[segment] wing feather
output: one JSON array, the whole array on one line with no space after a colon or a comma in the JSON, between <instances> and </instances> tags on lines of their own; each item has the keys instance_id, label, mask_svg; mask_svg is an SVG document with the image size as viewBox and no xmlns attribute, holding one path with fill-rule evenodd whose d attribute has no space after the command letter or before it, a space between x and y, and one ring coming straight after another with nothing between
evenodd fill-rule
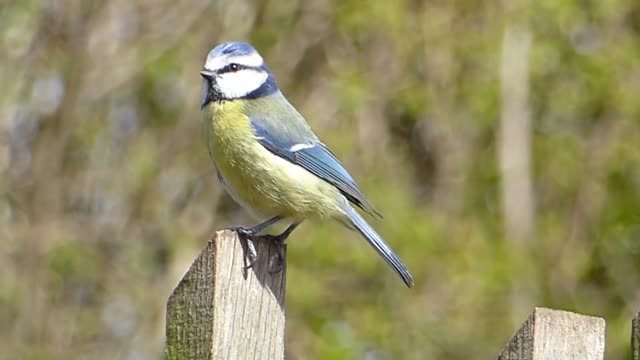
<instances>
[{"instance_id":1,"label":"wing feather","mask_svg":"<svg viewBox=\"0 0 640 360\"><path fill-rule=\"evenodd\" d=\"M381 216L361 191L355 181L331 151L314 136L310 141L305 142L301 142L278 135L276 131L270 131L256 119L252 119L252 125L259 142L267 149L274 154L287 160L305 169L336 187L348 200L368 213L374 215Z\"/></svg>"}]
</instances>

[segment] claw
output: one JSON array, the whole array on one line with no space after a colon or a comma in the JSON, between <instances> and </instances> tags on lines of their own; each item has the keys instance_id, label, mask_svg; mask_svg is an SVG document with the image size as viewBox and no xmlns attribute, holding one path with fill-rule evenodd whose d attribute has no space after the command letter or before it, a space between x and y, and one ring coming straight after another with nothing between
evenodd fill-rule
<instances>
[{"instance_id":1,"label":"claw","mask_svg":"<svg viewBox=\"0 0 640 360\"><path fill-rule=\"evenodd\" d=\"M228 229L237 233L241 236L246 238L250 238L256 235L256 233L249 228L239 227L231 227L233 228Z\"/></svg>"},{"instance_id":2,"label":"claw","mask_svg":"<svg viewBox=\"0 0 640 360\"><path fill-rule=\"evenodd\" d=\"M256 262L258 257L254 241L256 237L255 232L250 229L245 228L241 227L235 227L228 229L235 232L239 235L241 240L246 241L245 258L245 264L247 264L244 269L247 270L253 267Z\"/></svg>"},{"instance_id":3,"label":"claw","mask_svg":"<svg viewBox=\"0 0 640 360\"><path fill-rule=\"evenodd\" d=\"M270 260L268 269L269 273L274 274L281 272L283 269L286 261L285 258L285 247L283 243L277 244L278 248L277 252Z\"/></svg>"},{"instance_id":4,"label":"claw","mask_svg":"<svg viewBox=\"0 0 640 360\"><path fill-rule=\"evenodd\" d=\"M285 258L285 247L284 242L295 228L300 224L298 223L293 223L282 233L278 235L272 235L268 234L264 235L258 235L264 228L266 226L279 220L279 217L275 217L268 221L253 228L235 227L229 229L235 232L240 236L242 240L245 240L247 245L246 252L246 258L250 264L244 268L247 269L252 268L257 261L258 257L254 241L262 240L274 242L277 246L277 252L269 261L268 272L272 274L278 273L283 270L286 261Z\"/></svg>"},{"instance_id":5,"label":"claw","mask_svg":"<svg viewBox=\"0 0 640 360\"><path fill-rule=\"evenodd\" d=\"M253 239L247 238L247 258L249 262L249 268L253 266L256 263L257 259L257 253Z\"/></svg>"},{"instance_id":6,"label":"claw","mask_svg":"<svg viewBox=\"0 0 640 360\"><path fill-rule=\"evenodd\" d=\"M272 274L276 274L283 270L285 262L285 249L284 240L288 237L289 233L284 233L279 235L274 235L268 234L259 236L258 238L263 241L269 241L274 243L277 248L277 252L273 255L269 261L268 272Z\"/></svg>"}]
</instances>

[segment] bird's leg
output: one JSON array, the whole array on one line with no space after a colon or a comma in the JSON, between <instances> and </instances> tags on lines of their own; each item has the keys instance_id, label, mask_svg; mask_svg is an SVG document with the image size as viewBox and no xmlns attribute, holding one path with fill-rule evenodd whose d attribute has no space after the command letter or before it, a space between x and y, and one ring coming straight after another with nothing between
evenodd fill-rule
<instances>
[{"instance_id":1,"label":"bird's leg","mask_svg":"<svg viewBox=\"0 0 640 360\"><path fill-rule=\"evenodd\" d=\"M279 215L272 218L251 228L237 227L233 227L229 229L236 232L240 235L246 237L254 237L266 228L274 224L282 219Z\"/></svg>"},{"instance_id":2,"label":"bird's leg","mask_svg":"<svg viewBox=\"0 0 640 360\"><path fill-rule=\"evenodd\" d=\"M291 224L291 225L279 235L263 235L258 238L274 242L277 246L277 252L275 256L270 260L269 268L269 272L273 274L282 271L285 263L285 251L284 242L294 230L298 227L300 222Z\"/></svg>"},{"instance_id":3,"label":"bird's leg","mask_svg":"<svg viewBox=\"0 0 640 360\"><path fill-rule=\"evenodd\" d=\"M237 227L230 228L230 230L235 231L241 238L247 242L247 252L246 256L249 262L248 269L256 262L257 258L257 252L253 241L257 238L259 233L271 225L281 220L283 218L277 216L270 219L251 228Z\"/></svg>"}]
</instances>

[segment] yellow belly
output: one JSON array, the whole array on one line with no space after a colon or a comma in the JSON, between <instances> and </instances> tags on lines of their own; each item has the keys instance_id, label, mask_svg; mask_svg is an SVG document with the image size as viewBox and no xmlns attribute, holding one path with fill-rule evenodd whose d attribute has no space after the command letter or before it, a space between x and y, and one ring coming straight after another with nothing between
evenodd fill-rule
<instances>
[{"instance_id":1,"label":"yellow belly","mask_svg":"<svg viewBox=\"0 0 640 360\"><path fill-rule=\"evenodd\" d=\"M275 155L262 146L254 136L248 119L241 112L242 103L235 102L220 104L212 103L204 113L205 128L210 154L231 195L241 204L260 217L280 216L297 220L316 217L323 218L337 217L340 212L339 205L340 194L336 188L301 167Z\"/></svg>"}]
</instances>

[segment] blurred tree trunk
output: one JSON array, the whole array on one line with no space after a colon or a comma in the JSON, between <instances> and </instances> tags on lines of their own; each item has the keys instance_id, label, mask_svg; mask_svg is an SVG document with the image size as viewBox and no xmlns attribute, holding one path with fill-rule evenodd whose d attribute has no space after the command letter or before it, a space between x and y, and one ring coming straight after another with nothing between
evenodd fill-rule
<instances>
[{"instance_id":1,"label":"blurred tree trunk","mask_svg":"<svg viewBox=\"0 0 640 360\"><path fill-rule=\"evenodd\" d=\"M534 204L531 175L531 128L530 111L528 102L529 88L528 74L529 64L529 54L531 46L531 34L528 29L516 26L507 26L505 30L502 44L501 71L501 92L502 102L501 117L499 129L499 143L498 152L502 185L501 192L505 231L508 237L515 241L524 241L532 236L534 225Z\"/></svg>"},{"instance_id":2,"label":"blurred tree trunk","mask_svg":"<svg viewBox=\"0 0 640 360\"><path fill-rule=\"evenodd\" d=\"M501 184L502 211L506 238L511 241L514 257L512 277L512 318L515 323L536 301L534 281L530 263L526 257L529 253L527 241L531 239L534 227L534 203L531 174L531 121L528 101L529 91L529 56L532 40L532 35L528 28L515 25L507 25L504 30L500 69L502 107L498 138L498 154Z\"/></svg>"}]
</instances>

